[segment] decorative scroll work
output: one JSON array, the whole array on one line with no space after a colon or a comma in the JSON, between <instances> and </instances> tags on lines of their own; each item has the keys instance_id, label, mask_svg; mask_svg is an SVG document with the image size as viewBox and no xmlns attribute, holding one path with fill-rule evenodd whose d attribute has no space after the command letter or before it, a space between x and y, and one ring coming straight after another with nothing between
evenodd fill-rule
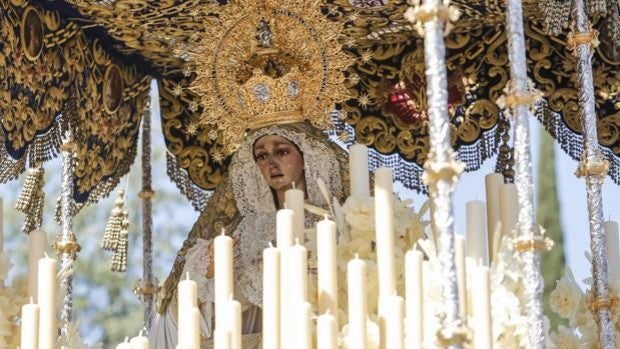
<instances>
[{"instance_id":1,"label":"decorative scroll work","mask_svg":"<svg viewBox=\"0 0 620 349\"><path fill-rule=\"evenodd\" d=\"M0 159L4 172L0 179L2 183L15 178L27 168L56 157L60 143L60 132L64 125L59 115L72 118L76 126L74 137L77 144L73 180L74 196L77 203L93 202L109 193L128 170L134 159L139 124L150 80L134 66L112 57L99 41L89 39L77 24L61 17L59 12L30 4L25 1L12 1L0 0L4 9L0 14L0 80L0 115L2 123L1 137L5 146L0 149ZM69 112L69 105L73 105L74 112Z\"/></svg>"},{"instance_id":2,"label":"decorative scroll work","mask_svg":"<svg viewBox=\"0 0 620 349\"><path fill-rule=\"evenodd\" d=\"M24 0L1 0L5 10L0 14L3 29L0 47L1 65L10 69L2 72L0 108L4 122L25 122L5 117L8 100L12 102L10 115L28 115L37 104L50 105L50 112L39 108L34 122L28 122L23 136L17 137L10 125L3 125L4 137L27 145L16 145L19 158L0 151L0 162L6 170L0 176L0 181L10 180L26 169L57 155L59 124L50 120L58 115L68 96L67 87L76 70L97 75L96 82L104 78L109 64L100 65L80 53L89 47L93 57L105 52L119 68L123 77L123 91L130 90L144 76L138 72L133 83L125 73L135 71L134 65L158 78L160 84L164 137L175 162L170 171L180 186L192 189L192 197L201 197L220 183L232 153L214 129L206 127L194 136L185 135L183 127L201 116L200 98L177 88L193 79L192 72L183 70L184 44L188 49L203 36L205 22L196 20L211 11L216 13L219 5L205 6L207 0L117 0L113 2L96 0L34 1L55 10L37 9L43 20L43 46L29 39L40 33L33 13L26 21L34 34L21 37L22 15L27 4ZM347 87L356 96L341 107L343 114L337 132L343 134L350 126L355 131L347 142L359 141L375 149L377 164L391 164L394 168L413 169L406 177L399 178L407 187L420 189L419 173L428 151L428 136L426 132L424 78L420 70L421 37L403 15L409 5L407 0L371 1L323 0L323 13L331 20L346 23L342 42L358 63L348 73ZM471 171L479 168L482 162L496 153L501 136L497 127L500 114L495 101L508 80L505 29L504 0L456 0L451 3L462 13L446 39L451 109L452 146L457 150L456 155ZM523 6L529 76L545 95L552 113L545 113L544 123L571 156L578 159L582 150L577 144L581 130L576 111L577 104L573 62L567 53L565 32L558 31L556 36L547 36L544 26L546 12L540 10L541 4L557 4L565 6L552 11L561 14L568 1L552 0L524 0ZM620 184L620 107L617 82L620 78L620 57L614 29L614 2L610 0L588 0L588 9L604 9L593 5L605 3L607 12L592 13L601 43L593 56L599 143L610 164L609 177ZM108 183L89 192L96 198L95 190L104 194L123 170L111 174L107 165L91 174L84 173L83 190L99 180ZM32 94L37 84L54 88ZM22 83L6 78L6 74L18 76ZM129 134L123 144L136 143ZM30 46L21 49L21 41L28 41ZM132 120L130 128L137 129L137 123ZM126 151L127 159L132 158L132 151ZM50 63L46 67L36 62Z\"/></svg>"},{"instance_id":3,"label":"decorative scroll work","mask_svg":"<svg viewBox=\"0 0 620 349\"><path fill-rule=\"evenodd\" d=\"M402 16L408 5L406 0L389 1L382 5L374 2L358 6L347 0L324 0L325 12L330 19L346 23L343 41L346 49L357 61L348 71L345 83L354 97L340 106L334 133L346 144L358 142L371 146L371 165L388 165L397 170L394 177L407 187L424 190L419 178L429 147L427 128L425 78L423 73L421 36ZM467 171L479 169L483 161L497 153L500 142L507 131L497 126L502 114L495 102L509 79L504 1L457 0L452 3L462 14L446 38L450 114L451 142L457 158L465 163ZM543 92L548 102L549 110L543 114L546 126L554 132L563 148L578 159L581 152L574 144L581 131L576 112L577 94L572 74L564 74L575 66L565 48L566 36L551 37L543 33L543 18L536 2L526 1L524 5L526 44L529 74L537 88ZM220 182L230 154L215 131L206 127L195 136L184 135L182 127L201 114L197 97L176 88L185 79L192 79L189 73L182 77L167 75L162 83L162 115L168 148L175 159L170 171L181 188L211 190ZM620 184L620 131L617 126L620 109L617 84L620 59L602 44L594 55L599 117L599 141L611 162L610 177ZM512 162L504 147L503 161ZM601 33L601 39L609 43L613 39ZM193 189L192 197L201 197ZM188 180L197 186L188 186Z\"/></svg>"}]
</instances>

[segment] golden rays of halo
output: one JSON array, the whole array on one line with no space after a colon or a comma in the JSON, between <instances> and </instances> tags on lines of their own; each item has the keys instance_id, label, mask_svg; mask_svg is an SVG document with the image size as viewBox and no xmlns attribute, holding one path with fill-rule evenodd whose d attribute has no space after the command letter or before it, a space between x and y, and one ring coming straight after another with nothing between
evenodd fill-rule
<instances>
[{"instance_id":1,"label":"golden rays of halo","mask_svg":"<svg viewBox=\"0 0 620 349\"><path fill-rule=\"evenodd\" d=\"M343 24L330 20L322 14L320 1L295 0L284 1L266 0L231 1L225 6L210 6L210 15L204 15L204 35L190 46L182 47L187 58L186 68L192 70L196 77L186 88L200 97L201 116L192 122L208 126L204 130L215 128L221 131L225 142L235 144L240 142L245 132L257 117L239 101L242 85L256 68L255 59L260 45L257 39L257 27L262 18L268 22L272 33L272 48L279 53L290 66L301 72L303 91L299 91L304 119L319 129L325 130L331 127L330 113L338 103L351 97L344 84L344 71L354 60L343 52L341 43ZM242 72L249 72L244 80Z\"/></svg>"}]
</instances>

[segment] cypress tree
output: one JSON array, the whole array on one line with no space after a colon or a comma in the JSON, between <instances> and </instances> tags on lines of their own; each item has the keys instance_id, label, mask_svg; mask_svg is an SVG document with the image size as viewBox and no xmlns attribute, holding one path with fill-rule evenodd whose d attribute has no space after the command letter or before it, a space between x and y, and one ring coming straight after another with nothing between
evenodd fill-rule
<instances>
[{"instance_id":1,"label":"cypress tree","mask_svg":"<svg viewBox=\"0 0 620 349\"><path fill-rule=\"evenodd\" d=\"M558 325L562 324L566 325L565 321L559 318L556 314L551 311L549 304L549 295L556 285L556 281L562 277L564 271L565 261L563 246L563 238L562 229L560 221L560 212L556 182L554 140L550 135L541 128L540 137L540 141L537 188L537 216L538 222L546 231L547 237L553 240L555 244L553 248L547 252L543 252L542 257L541 267L545 285L543 299L544 307L544 311L550 321L551 328L555 329Z\"/></svg>"}]
</instances>

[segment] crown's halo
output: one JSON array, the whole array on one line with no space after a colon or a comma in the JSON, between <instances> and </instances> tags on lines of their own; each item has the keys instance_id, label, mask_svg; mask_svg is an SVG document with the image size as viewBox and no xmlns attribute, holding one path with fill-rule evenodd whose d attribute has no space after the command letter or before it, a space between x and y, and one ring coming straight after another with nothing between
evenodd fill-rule
<instances>
[{"instance_id":1,"label":"crown's halo","mask_svg":"<svg viewBox=\"0 0 620 349\"><path fill-rule=\"evenodd\" d=\"M274 124L305 121L320 129L328 129L331 125L330 113L336 104L348 98L348 92L343 84L344 78L343 71L351 64L351 59L344 53L338 40L342 29L341 24L331 21L321 14L319 2L300 0L282 2L267 0L260 2L248 0L244 1L231 1L226 5L220 7L216 16L208 16L205 20L205 34L189 54L188 64L194 68L196 77L188 88L199 96L203 114L192 123L208 125L209 129L217 128L226 144L238 144L246 131Z\"/></svg>"}]
</instances>

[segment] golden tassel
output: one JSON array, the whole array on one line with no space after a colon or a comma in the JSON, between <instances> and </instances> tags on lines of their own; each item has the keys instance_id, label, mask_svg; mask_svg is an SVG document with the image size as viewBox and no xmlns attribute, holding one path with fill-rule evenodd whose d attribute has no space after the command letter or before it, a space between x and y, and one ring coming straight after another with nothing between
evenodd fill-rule
<instances>
[{"instance_id":1,"label":"golden tassel","mask_svg":"<svg viewBox=\"0 0 620 349\"><path fill-rule=\"evenodd\" d=\"M15 207L18 211L25 213L26 215L22 231L27 234L31 231L40 228L42 223L42 213L44 202L44 193L43 189L44 183L44 169L41 167L36 167L29 170L26 178L24 182L23 188L17 200Z\"/></svg>"},{"instance_id":2,"label":"golden tassel","mask_svg":"<svg viewBox=\"0 0 620 349\"><path fill-rule=\"evenodd\" d=\"M116 248L112 260L111 270L114 272L125 272L126 270L128 249L128 229L129 225L128 214L127 210L124 210L122 214L122 220L121 227L118 238L116 242Z\"/></svg>"},{"instance_id":3,"label":"golden tassel","mask_svg":"<svg viewBox=\"0 0 620 349\"><path fill-rule=\"evenodd\" d=\"M114 207L108 220L104 233L101 244L101 249L108 251L115 251L117 246L117 241L120 234L121 227L122 223L122 216L124 205L124 190L119 190L118 194L118 198L115 200Z\"/></svg>"}]
</instances>

